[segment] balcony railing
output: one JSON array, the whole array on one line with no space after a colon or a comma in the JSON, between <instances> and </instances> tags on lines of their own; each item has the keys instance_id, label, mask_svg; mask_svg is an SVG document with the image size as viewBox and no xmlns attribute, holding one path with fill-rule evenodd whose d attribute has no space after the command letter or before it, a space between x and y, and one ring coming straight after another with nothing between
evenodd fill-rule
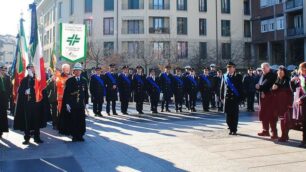
<instances>
[{"instance_id":1,"label":"balcony railing","mask_svg":"<svg viewBox=\"0 0 306 172\"><path fill-rule=\"evenodd\" d=\"M170 33L170 29L168 28L158 28L150 27L149 29L149 33L152 34L169 34Z\"/></svg>"},{"instance_id":2,"label":"balcony railing","mask_svg":"<svg viewBox=\"0 0 306 172\"><path fill-rule=\"evenodd\" d=\"M169 10L170 8L170 4L164 3L166 4L151 4L149 5L149 9L158 10Z\"/></svg>"},{"instance_id":3,"label":"balcony railing","mask_svg":"<svg viewBox=\"0 0 306 172\"><path fill-rule=\"evenodd\" d=\"M288 0L290 1L286 1L286 9L288 10L293 9L298 7L302 7L303 5L303 0Z\"/></svg>"},{"instance_id":4,"label":"balcony railing","mask_svg":"<svg viewBox=\"0 0 306 172\"><path fill-rule=\"evenodd\" d=\"M304 28L303 27L301 28L291 28L287 29L287 36L297 36L305 34L304 33Z\"/></svg>"}]
</instances>

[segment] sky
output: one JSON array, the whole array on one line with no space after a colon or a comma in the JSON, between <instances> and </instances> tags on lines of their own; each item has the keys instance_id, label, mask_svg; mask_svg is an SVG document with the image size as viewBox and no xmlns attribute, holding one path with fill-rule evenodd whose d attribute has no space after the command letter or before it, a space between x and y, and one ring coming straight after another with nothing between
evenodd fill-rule
<instances>
[{"instance_id":1,"label":"sky","mask_svg":"<svg viewBox=\"0 0 306 172\"><path fill-rule=\"evenodd\" d=\"M0 19L1 25L0 30L0 34L3 35L9 34L10 35L17 35L18 31L18 27L21 14L21 12L23 12L25 21L25 29L26 35L29 35L30 25L30 17L29 4L33 3L33 0L0 0Z\"/></svg>"}]
</instances>

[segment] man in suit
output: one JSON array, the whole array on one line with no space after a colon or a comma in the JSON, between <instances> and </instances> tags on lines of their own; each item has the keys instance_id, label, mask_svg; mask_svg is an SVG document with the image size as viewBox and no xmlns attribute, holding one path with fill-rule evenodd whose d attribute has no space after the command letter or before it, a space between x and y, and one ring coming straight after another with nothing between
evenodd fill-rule
<instances>
[{"instance_id":1,"label":"man in suit","mask_svg":"<svg viewBox=\"0 0 306 172\"><path fill-rule=\"evenodd\" d=\"M146 91L145 84L146 78L144 74L143 73L143 69L140 65L136 67L136 71L138 71L134 74L132 82L132 86L134 94L134 100L136 103L136 110L137 110L139 114L144 114L143 111L143 104L144 100L146 97Z\"/></svg>"},{"instance_id":2,"label":"man in suit","mask_svg":"<svg viewBox=\"0 0 306 172\"><path fill-rule=\"evenodd\" d=\"M198 90L198 86L197 77L196 77L194 68L191 68L190 70L190 74L185 78L186 82L185 86L189 101L190 109L191 112L196 112L196 108L195 110L197 97Z\"/></svg>"},{"instance_id":3,"label":"man in suit","mask_svg":"<svg viewBox=\"0 0 306 172\"><path fill-rule=\"evenodd\" d=\"M184 95L184 81L183 79L181 70L183 70L179 67L178 66L175 70L175 75L173 75L172 87L174 95L175 103L176 112L182 112L182 107Z\"/></svg>"},{"instance_id":4,"label":"man in suit","mask_svg":"<svg viewBox=\"0 0 306 172\"><path fill-rule=\"evenodd\" d=\"M226 114L226 121L230 131L228 135L237 135L237 131L239 116L239 104L243 96L242 87L242 77L241 75L236 73L236 68L234 63L230 62L227 65L227 73L223 75L222 81L221 84L221 93L220 93L222 101L224 102L224 111Z\"/></svg>"},{"instance_id":5,"label":"man in suit","mask_svg":"<svg viewBox=\"0 0 306 172\"><path fill-rule=\"evenodd\" d=\"M131 76L129 73L129 67L127 66L123 66L122 69L122 73L119 75L118 80L118 86L120 98L121 104L121 112L126 115L128 115L128 111L127 113L129 101L131 97L132 83Z\"/></svg>"},{"instance_id":6,"label":"man in suit","mask_svg":"<svg viewBox=\"0 0 306 172\"><path fill-rule=\"evenodd\" d=\"M247 101L247 111L252 112L254 112L254 102L256 90L255 85L257 84L256 82L256 78L254 74L253 73L253 68L251 67L249 67L247 73L243 79L243 87L244 91Z\"/></svg>"},{"instance_id":7,"label":"man in suit","mask_svg":"<svg viewBox=\"0 0 306 172\"><path fill-rule=\"evenodd\" d=\"M95 73L91 76L90 83L90 88L91 98L93 105L93 111L95 115L95 116L99 116L102 117L102 108L104 100L104 97L106 93L105 84L101 75L101 70L103 70L99 67L96 67L95 69Z\"/></svg>"},{"instance_id":8,"label":"man in suit","mask_svg":"<svg viewBox=\"0 0 306 172\"><path fill-rule=\"evenodd\" d=\"M163 112L165 107L166 111L167 112L172 112L169 109L169 104L173 95L172 86L171 88L172 82L172 74L170 73L171 67L172 66L167 65L164 70L165 71L161 73L159 77L159 83L161 90L163 94L161 110L161 112Z\"/></svg>"},{"instance_id":9,"label":"man in suit","mask_svg":"<svg viewBox=\"0 0 306 172\"><path fill-rule=\"evenodd\" d=\"M201 94L202 101L203 111L208 112L209 110L209 103L211 99L212 95L212 83L213 77L209 76L209 68L205 67L203 71L203 74L199 75L198 80L199 86L199 90Z\"/></svg>"},{"instance_id":10,"label":"man in suit","mask_svg":"<svg viewBox=\"0 0 306 172\"><path fill-rule=\"evenodd\" d=\"M106 107L106 111L109 116L110 114L110 104L112 104L112 109L113 115L118 115L116 111L116 102L118 99L118 94L117 96L118 90L118 76L116 72L115 74L115 64L110 64L109 67L109 71L105 73L104 78L103 78L105 82L106 92L106 100L107 102Z\"/></svg>"},{"instance_id":11,"label":"man in suit","mask_svg":"<svg viewBox=\"0 0 306 172\"><path fill-rule=\"evenodd\" d=\"M146 80L146 87L147 92L150 97L151 109L152 113L154 114L158 113L157 109L159 100L160 98L160 94L161 90L157 82L157 77L155 75L155 69L151 69L150 72L150 73Z\"/></svg>"},{"instance_id":12,"label":"man in suit","mask_svg":"<svg viewBox=\"0 0 306 172\"><path fill-rule=\"evenodd\" d=\"M210 66L209 77L210 75L211 85L211 91L210 98L211 106L212 108L216 108L216 96L217 92L219 92L217 85L217 73L216 66L215 64L211 64Z\"/></svg>"}]
</instances>

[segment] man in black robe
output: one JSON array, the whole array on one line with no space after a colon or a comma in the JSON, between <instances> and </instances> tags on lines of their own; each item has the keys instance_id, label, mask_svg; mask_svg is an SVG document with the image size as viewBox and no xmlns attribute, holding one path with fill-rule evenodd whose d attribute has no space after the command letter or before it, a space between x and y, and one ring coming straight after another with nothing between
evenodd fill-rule
<instances>
[{"instance_id":1,"label":"man in black robe","mask_svg":"<svg viewBox=\"0 0 306 172\"><path fill-rule=\"evenodd\" d=\"M223 76L221 84L221 91L220 96L221 94L221 100L224 101L224 111L226 114L226 121L228 126L230 130L229 135L237 135L237 131L239 116L239 103L240 103L243 96L242 91L243 86L242 85L242 77L241 75L236 73L236 68L234 63L230 62L227 65L227 73Z\"/></svg>"},{"instance_id":2,"label":"man in black robe","mask_svg":"<svg viewBox=\"0 0 306 172\"><path fill-rule=\"evenodd\" d=\"M45 123L42 112L42 108L40 106L44 103L40 102L36 102L36 96L34 87L35 83L35 76L34 78L35 72L34 67L32 64L28 64L27 69L28 75L24 78L22 79L18 90L18 94L16 108L16 112L14 120L14 129L24 131L24 140L23 144L28 146L32 133L34 136L34 142L39 143L43 143L43 142L40 138L40 128L41 128L45 127Z\"/></svg>"},{"instance_id":3,"label":"man in black robe","mask_svg":"<svg viewBox=\"0 0 306 172\"><path fill-rule=\"evenodd\" d=\"M1 63L0 66L0 138L2 138L3 131L4 132L8 132L8 121L7 114L8 106L10 98L11 90L10 78L6 75L6 67L5 65Z\"/></svg>"},{"instance_id":4,"label":"man in black robe","mask_svg":"<svg viewBox=\"0 0 306 172\"><path fill-rule=\"evenodd\" d=\"M83 135L85 134L86 130L85 113L85 109L88 103L88 87L87 80L81 76L82 69L82 65L80 63L76 63L73 69L74 76L70 78L66 81L66 86L64 92L62 112L60 120L61 120L59 130L60 134L71 135L72 137L72 141L75 142L80 141L84 141Z\"/></svg>"}]
</instances>

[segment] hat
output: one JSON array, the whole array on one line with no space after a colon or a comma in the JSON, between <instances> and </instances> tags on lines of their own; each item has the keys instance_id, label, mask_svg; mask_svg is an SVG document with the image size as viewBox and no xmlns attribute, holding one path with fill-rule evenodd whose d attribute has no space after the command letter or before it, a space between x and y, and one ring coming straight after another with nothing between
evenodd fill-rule
<instances>
[{"instance_id":1,"label":"hat","mask_svg":"<svg viewBox=\"0 0 306 172\"><path fill-rule=\"evenodd\" d=\"M260 68L255 69L258 71L262 71L262 69Z\"/></svg>"},{"instance_id":2,"label":"hat","mask_svg":"<svg viewBox=\"0 0 306 172\"><path fill-rule=\"evenodd\" d=\"M286 71L287 70L285 66L281 65L280 65L278 69Z\"/></svg>"},{"instance_id":3,"label":"hat","mask_svg":"<svg viewBox=\"0 0 306 172\"><path fill-rule=\"evenodd\" d=\"M252 67L248 67L248 70L254 70L254 68Z\"/></svg>"},{"instance_id":4,"label":"hat","mask_svg":"<svg viewBox=\"0 0 306 172\"><path fill-rule=\"evenodd\" d=\"M175 70L178 70L176 71L181 70L183 69L179 67L176 67Z\"/></svg>"},{"instance_id":5,"label":"hat","mask_svg":"<svg viewBox=\"0 0 306 172\"><path fill-rule=\"evenodd\" d=\"M164 67L167 69L171 69L171 67L172 66L168 65Z\"/></svg>"},{"instance_id":6,"label":"hat","mask_svg":"<svg viewBox=\"0 0 306 172\"><path fill-rule=\"evenodd\" d=\"M191 69L191 67L189 66L185 66L185 69Z\"/></svg>"},{"instance_id":7,"label":"hat","mask_svg":"<svg viewBox=\"0 0 306 172\"><path fill-rule=\"evenodd\" d=\"M73 66L73 70L81 70L82 72L83 68L82 66L81 63L75 63L74 68Z\"/></svg>"},{"instance_id":8,"label":"hat","mask_svg":"<svg viewBox=\"0 0 306 172\"><path fill-rule=\"evenodd\" d=\"M204 67L203 71L204 70L209 70L209 68L208 67Z\"/></svg>"},{"instance_id":9,"label":"hat","mask_svg":"<svg viewBox=\"0 0 306 172\"><path fill-rule=\"evenodd\" d=\"M191 72L192 71L196 70L194 68L190 68Z\"/></svg>"},{"instance_id":10,"label":"hat","mask_svg":"<svg viewBox=\"0 0 306 172\"><path fill-rule=\"evenodd\" d=\"M235 67L236 65L232 62L230 61L229 63L228 61L227 68L230 67Z\"/></svg>"},{"instance_id":11,"label":"hat","mask_svg":"<svg viewBox=\"0 0 306 172\"><path fill-rule=\"evenodd\" d=\"M123 67L122 65L122 70L125 69L129 69L129 66L125 65Z\"/></svg>"},{"instance_id":12,"label":"hat","mask_svg":"<svg viewBox=\"0 0 306 172\"><path fill-rule=\"evenodd\" d=\"M139 65L135 68L138 69L142 69L144 68L140 65Z\"/></svg>"},{"instance_id":13,"label":"hat","mask_svg":"<svg viewBox=\"0 0 306 172\"><path fill-rule=\"evenodd\" d=\"M101 67L96 67L95 70L98 71L102 69Z\"/></svg>"},{"instance_id":14,"label":"hat","mask_svg":"<svg viewBox=\"0 0 306 172\"><path fill-rule=\"evenodd\" d=\"M26 68L28 69L32 67L34 67L34 65L30 63L29 63Z\"/></svg>"},{"instance_id":15,"label":"hat","mask_svg":"<svg viewBox=\"0 0 306 172\"><path fill-rule=\"evenodd\" d=\"M210 67L216 67L216 65L214 64L210 64Z\"/></svg>"},{"instance_id":16,"label":"hat","mask_svg":"<svg viewBox=\"0 0 306 172\"><path fill-rule=\"evenodd\" d=\"M110 65L108 66L112 68L116 66L116 64L110 64Z\"/></svg>"}]
</instances>

